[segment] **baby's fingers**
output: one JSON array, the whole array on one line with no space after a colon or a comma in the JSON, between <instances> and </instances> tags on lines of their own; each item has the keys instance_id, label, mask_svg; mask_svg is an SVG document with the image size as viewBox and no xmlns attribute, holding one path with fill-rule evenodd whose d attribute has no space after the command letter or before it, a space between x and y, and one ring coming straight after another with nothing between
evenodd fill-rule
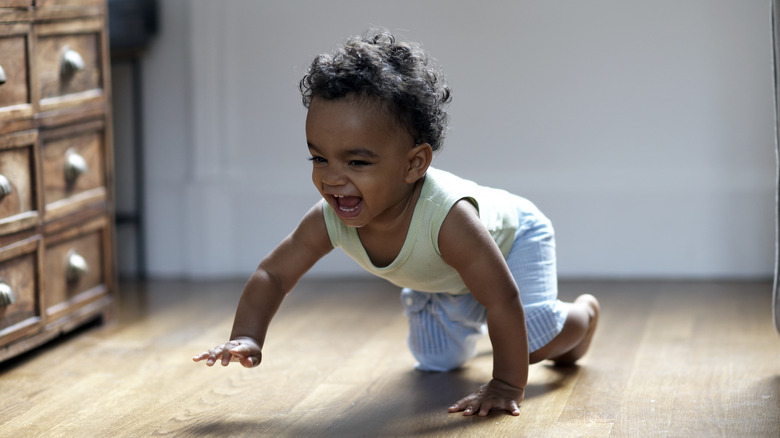
<instances>
[{"instance_id":1,"label":"baby's fingers","mask_svg":"<svg viewBox=\"0 0 780 438\"><path fill-rule=\"evenodd\" d=\"M193 361L197 362L205 360L207 366L213 366L221 356L223 365L227 365L230 360L230 354L227 346L224 344L209 350L203 352L198 354L193 357ZM227 358L224 356L227 355Z\"/></svg>"},{"instance_id":2,"label":"baby's fingers","mask_svg":"<svg viewBox=\"0 0 780 438\"><path fill-rule=\"evenodd\" d=\"M506 401L502 400L487 399L482 402L479 408L478 416L487 416L491 410L506 410L514 416L518 416L520 412L519 408L516 402L513 400Z\"/></svg>"},{"instance_id":3,"label":"baby's fingers","mask_svg":"<svg viewBox=\"0 0 780 438\"><path fill-rule=\"evenodd\" d=\"M238 360L241 365L248 368L251 368L258 365L260 362L260 355L254 356L253 352L251 347L245 344L239 344L239 345L230 349L229 353L233 356L234 360ZM224 363L224 357L223 360Z\"/></svg>"},{"instance_id":4,"label":"baby's fingers","mask_svg":"<svg viewBox=\"0 0 780 438\"><path fill-rule=\"evenodd\" d=\"M194 356L193 361L197 362L205 360L207 365L211 367L220 359L222 366L227 366L232 361L240 362L245 367L253 367L260 364L262 355L261 350L255 341L250 338L239 338L228 342Z\"/></svg>"},{"instance_id":5,"label":"baby's fingers","mask_svg":"<svg viewBox=\"0 0 780 438\"><path fill-rule=\"evenodd\" d=\"M212 366L216 361L216 356L211 352L213 351L209 350L196 355L192 358L194 362L199 362L204 360L208 361L205 363L209 366Z\"/></svg>"},{"instance_id":6,"label":"baby's fingers","mask_svg":"<svg viewBox=\"0 0 780 438\"><path fill-rule=\"evenodd\" d=\"M493 394L494 390L488 385L483 385L478 391L468 396L461 399L449 408L450 413L463 411L463 415L468 416L474 415L487 416L491 410L505 410L517 417L520 413L519 406L516 399L522 399L522 393L519 397L506 394L501 395Z\"/></svg>"},{"instance_id":7,"label":"baby's fingers","mask_svg":"<svg viewBox=\"0 0 780 438\"><path fill-rule=\"evenodd\" d=\"M461 399L447 409L451 413L455 412L464 411L464 415L469 415L473 414L474 408L473 403L476 397L474 395L470 395Z\"/></svg>"},{"instance_id":8,"label":"baby's fingers","mask_svg":"<svg viewBox=\"0 0 780 438\"><path fill-rule=\"evenodd\" d=\"M203 352L196 355L192 358L194 362L198 362L204 360L208 358L209 354L208 352Z\"/></svg>"}]
</instances>

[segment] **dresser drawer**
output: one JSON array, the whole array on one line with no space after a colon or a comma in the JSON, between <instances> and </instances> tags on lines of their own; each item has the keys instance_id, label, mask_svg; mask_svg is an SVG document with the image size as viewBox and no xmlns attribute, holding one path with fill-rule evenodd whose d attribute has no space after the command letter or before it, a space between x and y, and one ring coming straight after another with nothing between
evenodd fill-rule
<instances>
[{"instance_id":1,"label":"dresser drawer","mask_svg":"<svg viewBox=\"0 0 780 438\"><path fill-rule=\"evenodd\" d=\"M44 216L46 221L72 213L90 205L105 202L107 197L106 180L106 140L105 125L103 121L93 121L60 128L41 131L42 169Z\"/></svg>"},{"instance_id":2,"label":"dresser drawer","mask_svg":"<svg viewBox=\"0 0 780 438\"><path fill-rule=\"evenodd\" d=\"M44 281L43 301L46 308L47 323L65 315L74 313L78 309L108 294L107 263L109 251L109 222L105 216L100 217L46 239L43 260L45 276Z\"/></svg>"},{"instance_id":3,"label":"dresser drawer","mask_svg":"<svg viewBox=\"0 0 780 438\"><path fill-rule=\"evenodd\" d=\"M20 118L30 118L33 114L33 109L31 95L29 64L30 53L30 24L24 23L14 23L12 24L0 24L0 120L6 120Z\"/></svg>"},{"instance_id":4,"label":"dresser drawer","mask_svg":"<svg viewBox=\"0 0 780 438\"><path fill-rule=\"evenodd\" d=\"M104 100L104 77L102 53L105 41L103 33L103 17L74 20L49 22L34 25L35 45L35 58L37 73L39 108L43 112L65 108L87 103Z\"/></svg>"},{"instance_id":5,"label":"dresser drawer","mask_svg":"<svg viewBox=\"0 0 780 438\"><path fill-rule=\"evenodd\" d=\"M39 187L38 181L37 144L38 138L37 131L28 131L19 133L0 136L0 236L36 226L40 222Z\"/></svg>"},{"instance_id":6,"label":"dresser drawer","mask_svg":"<svg viewBox=\"0 0 780 438\"><path fill-rule=\"evenodd\" d=\"M40 311L38 269L39 264L40 236L0 249L0 344L7 344L38 329L42 320Z\"/></svg>"}]
</instances>

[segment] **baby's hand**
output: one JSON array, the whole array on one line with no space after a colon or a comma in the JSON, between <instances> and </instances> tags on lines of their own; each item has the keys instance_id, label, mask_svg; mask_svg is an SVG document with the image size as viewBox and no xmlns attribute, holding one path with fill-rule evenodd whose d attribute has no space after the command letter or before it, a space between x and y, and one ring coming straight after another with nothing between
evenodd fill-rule
<instances>
[{"instance_id":1,"label":"baby's hand","mask_svg":"<svg viewBox=\"0 0 780 438\"><path fill-rule=\"evenodd\" d=\"M455 412L464 411L464 415L469 416L478 413L479 416L487 416L490 410L504 410L508 411L515 416L519 415L519 405L524 396L524 389L512 386L499 380L493 379L488 383L481 386L477 391L470 395L461 399L449 408L449 412Z\"/></svg>"},{"instance_id":2,"label":"baby's hand","mask_svg":"<svg viewBox=\"0 0 780 438\"><path fill-rule=\"evenodd\" d=\"M240 337L222 344L214 348L203 352L193 357L193 361L198 362L206 359L207 366L213 366L220 357L223 366L227 366L232 361L238 361L245 367L250 368L256 366L261 362L262 356L261 350L259 346L253 339L246 337Z\"/></svg>"}]
</instances>

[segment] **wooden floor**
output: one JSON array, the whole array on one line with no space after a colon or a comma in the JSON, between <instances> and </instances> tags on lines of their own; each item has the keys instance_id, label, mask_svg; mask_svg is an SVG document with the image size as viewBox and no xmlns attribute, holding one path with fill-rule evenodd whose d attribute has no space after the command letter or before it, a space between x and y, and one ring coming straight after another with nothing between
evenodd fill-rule
<instances>
[{"instance_id":1,"label":"wooden floor","mask_svg":"<svg viewBox=\"0 0 780 438\"><path fill-rule=\"evenodd\" d=\"M770 283L650 282L562 282L560 295L567 300L587 291L601 298L602 320L591 350L577 368L556 368L544 363L533 365L520 418L496 412L483 419L446 413L446 407L491 377L490 344L482 343L481 354L459 372L435 375L416 372L405 344L406 327L396 288L375 280L303 282L289 297L271 327L262 365L250 370L235 366L210 368L191 362L191 355L226 339L242 283L123 283L119 321L107 326L94 324L34 352L0 365L0 437L134 437L157 436L193 437L324 436L444 436L448 437L581 436L657 437L662 436L780 436L780 340L771 323Z\"/></svg>"}]
</instances>

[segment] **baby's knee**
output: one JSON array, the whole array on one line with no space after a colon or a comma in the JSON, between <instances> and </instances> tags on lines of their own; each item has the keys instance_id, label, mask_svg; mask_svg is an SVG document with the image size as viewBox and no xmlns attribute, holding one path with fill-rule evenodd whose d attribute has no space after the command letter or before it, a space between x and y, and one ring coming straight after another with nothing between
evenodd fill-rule
<instances>
[{"instance_id":1,"label":"baby's knee","mask_svg":"<svg viewBox=\"0 0 780 438\"><path fill-rule=\"evenodd\" d=\"M462 348L452 348L444 351L434 352L424 352L418 351L412 348L412 352L417 362L416 369L423 371L444 372L453 370L459 368L467 361L474 356L473 351L468 351Z\"/></svg>"},{"instance_id":2,"label":"baby's knee","mask_svg":"<svg viewBox=\"0 0 780 438\"><path fill-rule=\"evenodd\" d=\"M478 308L474 311L476 300L469 300L469 296L449 297L438 297L406 289L401 293L410 327L408 342L412 354L418 362L417 369L425 371L437 371L442 372L457 369L476 354L476 341L485 333L483 318L484 308L480 313Z\"/></svg>"},{"instance_id":3,"label":"baby's knee","mask_svg":"<svg viewBox=\"0 0 780 438\"><path fill-rule=\"evenodd\" d=\"M415 342L416 338L410 335L409 346L411 351L418 363L415 368L422 371L429 371L444 372L456 369L460 367L467 361L476 355L476 340L468 337L459 341L452 338L439 338L437 342Z\"/></svg>"}]
</instances>

